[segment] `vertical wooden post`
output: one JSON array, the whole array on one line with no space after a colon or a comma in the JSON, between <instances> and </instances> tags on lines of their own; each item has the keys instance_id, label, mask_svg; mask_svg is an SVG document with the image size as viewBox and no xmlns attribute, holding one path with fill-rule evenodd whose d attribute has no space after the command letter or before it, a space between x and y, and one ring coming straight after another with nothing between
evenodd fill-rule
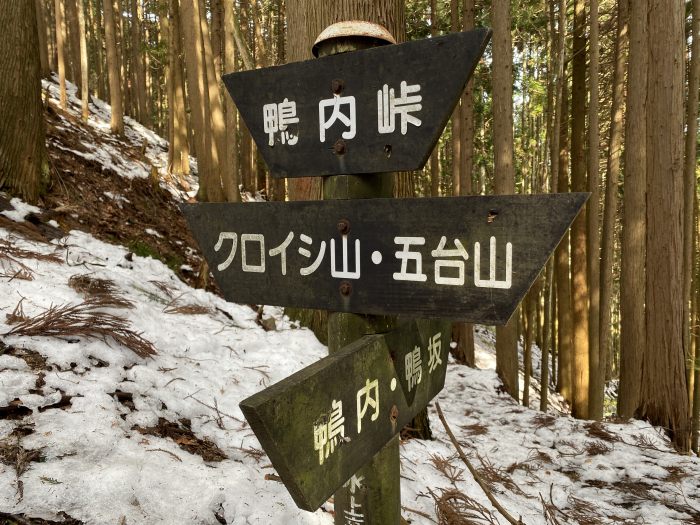
<instances>
[{"instance_id":1,"label":"vertical wooden post","mask_svg":"<svg viewBox=\"0 0 700 525\"><path fill-rule=\"evenodd\" d=\"M397 435L365 465L340 489L334 495L335 525L358 522L368 525L399 525L401 520L399 435ZM323 200L339 199L388 198L393 197L394 173L331 176L323 179ZM396 319L392 317L361 315L345 313L330 313L328 323L328 342L329 354L337 351L348 344L368 334L388 332L396 326ZM363 49L372 46L375 39L361 36L353 36L319 43L318 57ZM333 87L329 85L329 95ZM351 150L343 154L352 154ZM351 235L352 229L351 223L349 231Z\"/></svg>"}]
</instances>

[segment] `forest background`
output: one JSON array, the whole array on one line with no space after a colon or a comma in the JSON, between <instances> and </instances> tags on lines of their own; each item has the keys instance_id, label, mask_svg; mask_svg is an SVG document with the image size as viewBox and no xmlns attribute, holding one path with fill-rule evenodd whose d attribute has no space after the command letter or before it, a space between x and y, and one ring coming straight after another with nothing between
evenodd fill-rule
<instances>
[{"instance_id":1,"label":"forest background","mask_svg":"<svg viewBox=\"0 0 700 525\"><path fill-rule=\"evenodd\" d=\"M311 59L311 44L326 26L338 20L361 19L384 24L400 42L484 26L493 28L492 40L424 171L395 175L395 197L589 191L591 198L509 324L497 329L497 370L507 391L528 406L532 367L531 344L542 348L541 383L554 383L578 418L637 417L666 428L679 451L698 450L700 407L700 262L698 256L697 127L700 68L700 0L572 0L493 0L477 4L472 0L368 0L325 2L318 0L27 0L3 3L0 12L7 28L0 37L0 187L33 203L53 181L45 147L40 77L57 76L65 109L65 80L78 84L87 122L91 95L111 102L111 132L122 136L126 114L168 139L170 146L167 174L187 189L186 175L196 171L199 181L198 200L239 202L243 191L272 200L319 199L323 179L272 180L243 121L221 83L221 74ZM473 328L458 322L453 329L457 361L474 364ZM525 349L523 389L518 383L517 340L522 337ZM545 388L540 408L547 409Z\"/></svg>"}]
</instances>

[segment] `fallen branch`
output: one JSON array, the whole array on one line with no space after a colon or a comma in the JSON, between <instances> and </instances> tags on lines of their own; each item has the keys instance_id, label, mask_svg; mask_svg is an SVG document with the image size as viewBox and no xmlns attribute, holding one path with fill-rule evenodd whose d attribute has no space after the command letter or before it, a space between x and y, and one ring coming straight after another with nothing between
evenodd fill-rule
<instances>
[{"instance_id":1,"label":"fallen branch","mask_svg":"<svg viewBox=\"0 0 700 525\"><path fill-rule=\"evenodd\" d=\"M96 338L105 341L110 337L120 344L128 348L142 358L149 357L156 354L156 350L151 342L143 338L140 334L124 326L127 322L124 318L100 311L102 305L98 300L90 299L78 305L67 304L60 306L52 306L44 312L34 317L24 319L20 321L8 332L1 335L67 337L67 336Z\"/></svg>"},{"instance_id":2,"label":"fallen branch","mask_svg":"<svg viewBox=\"0 0 700 525\"><path fill-rule=\"evenodd\" d=\"M501 506L497 499L493 495L491 491L466 456L447 423L438 401L436 403L436 408L440 419L452 443L455 447L459 455L478 484L494 507L505 517L507 521L513 525L521 525L523 524L522 520L517 520Z\"/></svg>"}]
</instances>

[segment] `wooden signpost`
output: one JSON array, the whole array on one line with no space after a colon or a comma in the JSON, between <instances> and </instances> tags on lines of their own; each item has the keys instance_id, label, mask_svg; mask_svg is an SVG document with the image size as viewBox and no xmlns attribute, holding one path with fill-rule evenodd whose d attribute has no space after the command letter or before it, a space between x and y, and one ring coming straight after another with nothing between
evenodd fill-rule
<instances>
[{"instance_id":1,"label":"wooden signpost","mask_svg":"<svg viewBox=\"0 0 700 525\"><path fill-rule=\"evenodd\" d=\"M347 481L404 427L443 388L451 335L451 323L435 321L412 321L387 334L367 336L241 402L241 409L297 505L302 509L313 511L320 507L336 490ZM355 511L361 514L361 503Z\"/></svg>"},{"instance_id":2,"label":"wooden signpost","mask_svg":"<svg viewBox=\"0 0 700 525\"><path fill-rule=\"evenodd\" d=\"M298 507L313 512L335 491L335 524L399 525L400 515L398 432L443 388L451 331L444 321L404 320L398 326L393 314L414 318L454 318L476 323L505 324L586 201L588 193L391 200L391 179L393 171L419 169L425 164L490 37L490 30L482 29L398 45L354 51L369 44L392 40L380 26L352 33L354 22L348 22L343 40L319 44L321 59L223 76L224 81L274 177L326 176L324 193L325 201L182 205L183 212L226 299L246 303L329 309L329 356L241 402L240 407ZM322 57L340 49L352 52Z\"/></svg>"},{"instance_id":3,"label":"wooden signpost","mask_svg":"<svg viewBox=\"0 0 700 525\"><path fill-rule=\"evenodd\" d=\"M491 33L486 28L424 40L325 57L309 61L224 75L223 80L274 177L290 177L372 173L420 169L426 162L482 54Z\"/></svg>"},{"instance_id":4,"label":"wooden signpost","mask_svg":"<svg viewBox=\"0 0 700 525\"><path fill-rule=\"evenodd\" d=\"M450 318L485 324L505 324L528 290L587 198L586 193L406 199L377 199L229 204L205 203L185 206L184 212L215 277L226 297L237 302L327 309L333 311L385 315Z\"/></svg>"}]
</instances>

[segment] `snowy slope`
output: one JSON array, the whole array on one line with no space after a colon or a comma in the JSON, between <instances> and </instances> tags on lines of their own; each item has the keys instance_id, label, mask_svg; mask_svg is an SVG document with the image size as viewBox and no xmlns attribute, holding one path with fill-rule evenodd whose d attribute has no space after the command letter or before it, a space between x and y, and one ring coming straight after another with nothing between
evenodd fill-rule
<instances>
[{"instance_id":1,"label":"snowy slope","mask_svg":"<svg viewBox=\"0 0 700 525\"><path fill-rule=\"evenodd\" d=\"M78 230L50 242L26 239L13 230L0 228L0 349L0 513L52 520L104 524L332 524L332 501L313 514L296 509L244 419L237 405L242 399L325 356L326 350L308 330L296 328L277 308L265 307L261 317L249 306L231 304L214 295L185 286L162 262L129 254L126 248L106 243ZM562 414L566 405L552 393L554 407L548 415L520 406L502 392L496 373L492 333L479 326L476 335L479 370L449 363L445 388L437 399L465 452L506 510L529 525L551 523L640 523L655 524L700 523L700 460L674 454L662 432L642 422L591 424ZM438 419L433 402L430 412L435 441L408 441L401 444L403 517L415 524L438 523L438 508L445 513L450 501L474 508L476 501L494 515L492 523L504 523L462 463ZM6 334L53 307L84 304L87 292L75 283L112 282L111 298L128 307L102 306L97 311L119 316L118 326L133 331L152 344L156 354L145 358L108 336L104 339L64 331L56 336ZM83 154L103 160L122 176L148 176L148 167L124 162L117 146L102 146ZM139 126L126 121L134 144L147 140L152 165L163 159L163 142ZM91 125L107 135L108 106L98 101ZM32 209L16 199L3 215L20 223ZM58 327L67 315L52 320Z\"/></svg>"}]
</instances>

